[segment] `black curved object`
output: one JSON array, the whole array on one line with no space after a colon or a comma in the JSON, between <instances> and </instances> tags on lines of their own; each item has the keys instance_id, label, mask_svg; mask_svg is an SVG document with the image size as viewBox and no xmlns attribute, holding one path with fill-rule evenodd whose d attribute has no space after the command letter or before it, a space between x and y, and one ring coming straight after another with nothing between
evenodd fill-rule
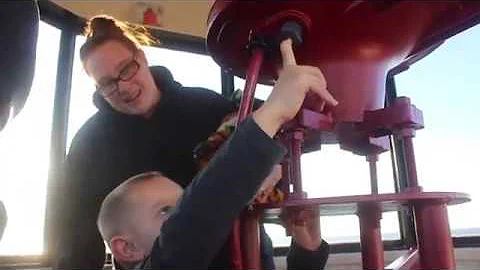
<instances>
[{"instance_id":1,"label":"black curved object","mask_svg":"<svg viewBox=\"0 0 480 270\"><path fill-rule=\"evenodd\" d=\"M0 131L3 129L9 117L11 108L13 111L13 116L17 115L23 107L29 94L33 79L35 68L36 48L39 24L39 9L36 1L2 1L0 4L0 101Z\"/></svg>"}]
</instances>

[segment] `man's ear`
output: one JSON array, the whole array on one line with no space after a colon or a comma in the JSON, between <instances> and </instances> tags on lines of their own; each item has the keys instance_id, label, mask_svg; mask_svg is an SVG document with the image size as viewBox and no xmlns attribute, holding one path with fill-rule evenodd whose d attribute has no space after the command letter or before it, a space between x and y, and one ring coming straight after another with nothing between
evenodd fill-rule
<instances>
[{"instance_id":1,"label":"man's ear","mask_svg":"<svg viewBox=\"0 0 480 270\"><path fill-rule=\"evenodd\" d=\"M138 249L135 243L129 241L127 237L121 236L114 236L110 241L110 246L113 256L116 260L122 264L129 265L141 261L146 256L142 250Z\"/></svg>"}]
</instances>

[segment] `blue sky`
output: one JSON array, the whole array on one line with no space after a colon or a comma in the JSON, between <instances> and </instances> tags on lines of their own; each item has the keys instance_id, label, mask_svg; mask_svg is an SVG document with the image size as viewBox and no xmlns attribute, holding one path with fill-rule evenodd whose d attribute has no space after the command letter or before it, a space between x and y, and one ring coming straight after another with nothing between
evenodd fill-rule
<instances>
[{"instance_id":1,"label":"blue sky","mask_svg":"<svg viewBox=\"0 0 480 270\"><path fill-rule=\"evenodd\" d=\"M472 213L480 213L480 188L478 170L478 154L480 150L480 76L479 72L480 54L480 24L449 39L440 47L428 56L412 66L409 70L396 76L397 89L398 95L410 96L413 104L423 111L424 117L425 129L418 131L414 142L416 153L419 182L429 191L454 191L470 193L473 202L449 208L450 219L452 228L459 227L465 228L470 226L480 228L480 216Z\"/></svg>"},{"instance_id":2,"label":"blue sky","mask_svg":"<svg viewBox=\"0 0 480 270\"><path fill-rule=\"evenodd\" d=\"M480 24L449 39L440 47L425 58L416 63L408 70L396 77L398 95L412 96L412 102L424 111L426 129L435 134L446 133L442 136L474 136L478 138L479 130L480 83Z\"/></svg>"}]
</instances>

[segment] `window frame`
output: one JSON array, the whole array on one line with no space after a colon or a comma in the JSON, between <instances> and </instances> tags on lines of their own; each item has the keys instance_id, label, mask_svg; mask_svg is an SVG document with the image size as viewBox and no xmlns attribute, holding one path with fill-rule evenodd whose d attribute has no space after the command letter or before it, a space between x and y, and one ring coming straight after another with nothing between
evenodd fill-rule
<instances>
[{"instance_id":1,"label":"window frame","mask_svg":"<svg viewBox=\"0 0 480 270\"><path fill-rule=\"evenodd\" d=\"M0 266L29 268L38 267L51 267L51 232L55 231L48 216L49 206L56 180L52 175L59 167L65 156L67 137L68 116L73 64L73 59L75 52L75 37L81 33L86 20L50 1L37 1L39 7L41 20L61 30L61 35L54 104L51 140L50 165L47 188L47 201L45 223L44 254L38 255L0 256ZM157 29L147 27L154 37L162 40L162 46L155 46L168 49L207 55L206 42L204 38ZM399 211L400 235L400 240L394 240L384 241L385 251L406 249L415 243L415 236L413 216L412 210ZM403 153L403 142L394 136L390 136L392 165L396 192L404 190L407 185L406 176L406 164ZM394 76L408 68L409 63L388 73L386 84L386 105L397 97ZM234 90L234 75L221 68L222 95L229 97ZM480 236L470 236L466 237L452 237L455 248L472 247L480 247ZM361 252L360 242L331 244L331 253ZM289 249L285 247L275 247L274 252L275 256L284 256Z\"/></svg>"}]
</instances>

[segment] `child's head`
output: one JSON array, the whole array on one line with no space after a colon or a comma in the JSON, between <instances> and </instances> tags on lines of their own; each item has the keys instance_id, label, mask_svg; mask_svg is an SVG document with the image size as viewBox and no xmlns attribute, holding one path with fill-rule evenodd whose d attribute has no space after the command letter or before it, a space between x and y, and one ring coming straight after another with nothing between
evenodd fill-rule
<instances>
[{"instance_id":1,"label":"child's head","mask_svg":"<svg viewBox=\"0 0 480 270\"><path fill-rule=\"evenodd\" d=\"M97 222L98 227L103 238L109 246L115 259L121 264L128 267L140 261L149 254L156 238L160 233L160 228L169 215L169 210L175 206L183 191L179 185L157 172L147 172L131 177L109 193L102 203Z\"/></svg>"},{"instance_id":2,"label":"child's head","mask_svg":"<svg viewBox=\"0 0 480 270\"><path fill-rule=\"evenodd\" d=\"M146 172L132 177L128 179L109 193L104 200L101 206L97 222L98 227L102 237L108 245L116 261L125 267L131 267L142 260L149 255L153 246L155 239L159 236L161 227L168 217L171 209L176 206L177 202L183 193L183 189L178 184L158 172ZM276 165L259 190L258 194L267 193L271 192L281 177L281 167Z\"/></svg>"}]
</instances>

